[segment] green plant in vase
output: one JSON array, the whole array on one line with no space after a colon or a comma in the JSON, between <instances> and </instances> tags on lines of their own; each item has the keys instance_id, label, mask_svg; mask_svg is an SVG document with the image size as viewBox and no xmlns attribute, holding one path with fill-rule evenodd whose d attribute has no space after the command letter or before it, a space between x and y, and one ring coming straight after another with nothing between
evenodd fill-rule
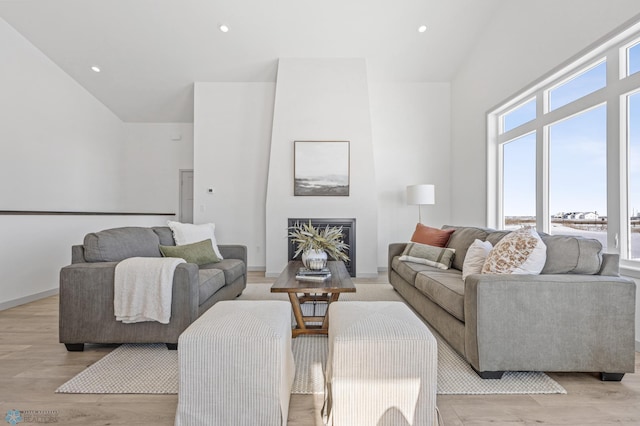
<instances>
[{"instance_id":1,"label":"green plant in vase","mask_svg":"<svg viewBox=\"0 0 640 426\"><path fill-rule=\"evenodd\" d=\"M316 228L310 223L296 223L292 228L290 226L288 235L292 242L296 244L296 250L294 254L294 258L302 253L302 260L306 267L313 269L320 269L326 265L327 254L336 260L345 261L350 261L346 251L349 247L343 240L343 228L329 226ZM310 268L310 259L320 260L322 265L318 268ZM313 262L313 266L317 266L319 262Z\"/></svg>"}]
</instances>

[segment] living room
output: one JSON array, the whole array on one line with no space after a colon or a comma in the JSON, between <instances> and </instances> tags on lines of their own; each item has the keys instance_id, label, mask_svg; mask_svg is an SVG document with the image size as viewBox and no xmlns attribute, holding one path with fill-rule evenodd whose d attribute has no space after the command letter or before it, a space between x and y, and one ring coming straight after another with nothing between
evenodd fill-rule
<instances>
[{"instance_id":1,"label":"living room","mask_svg":"<svg viewBox=\"0 0 640 426\"><path fill-rule=\"evenodd\" d=\"M247 245L250 273L275 277L286 262L287 217L354 217L358 224L358 278L373 279L386 273L388 244L408 240L415 226L418 208L406 204L405 186L418 183L435 184L436 204L422 207L423 223L432 226L453 225L490 226L487 175L487 112L621 27L639 21L640 5L633 0L617 0L614 7L597 0L529 1L464 1L413 4L405 10L360 2L348 8L338 2L295 6L285 18L282 8L256 2L234 5L217 2L200 14L211 26L205 30L187 20L199 14L179 5L138 3L121 10L104 2L70 2L70 10L45 2L0 2L2 125L4 130L2 163L4 238L0 276L0 309L5 310L57 294L60 268L70 263L70 248L90 232L121 226L157 226L179 217L180 170L194 170L193 223L215 222L218 242ZM293 142L297 140L343 140L351 143L350 197L293 197ZM210 37L213 48L225 51L212 71L189 68L203 52L188 52L172 36L184 43L192 38ZM307 24L309 38L292 47L273 47L260 39L281 22L292 26L282 39L297 38ZM350 18L364 17L351 26L331 23L336 10ZM621 384L639 390L638 379L630 373ZM343 42L371 28L359 45ZM149 16L162 31L134 19ZM375 50L397 53L384 63ZM388 38L390 32L402 32L402 45ZM636 349L640 340L640 315L636 314ZM82 215L18 213L45 212L85 212ZM171 88L152 92L172 76ZM167 7L162 17L150 13L148 9ZM227 53L225 43L244 51ZM223 22L230 27L226 34L217 29ZM625 413L612 413L612 417L623 420ZM132 38L124 39L124 28L130 30ZM280 16L260 23L270 13ZM584 392L601 392L595 385ZM165 29L176 26L178 34Z\"/></svg>"}]
</instances>

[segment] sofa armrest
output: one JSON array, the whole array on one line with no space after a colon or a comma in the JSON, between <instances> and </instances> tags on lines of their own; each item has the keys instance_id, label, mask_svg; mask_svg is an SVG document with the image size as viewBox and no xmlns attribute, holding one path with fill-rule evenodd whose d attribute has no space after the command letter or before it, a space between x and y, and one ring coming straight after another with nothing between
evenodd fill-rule
<instances>
[{"instance_id":1,"label":"sofa armrest","mask_svg":"<svg viewBox=\"0 0 640 426\"><path fill-rule=\"evenodd\" d=\"M619 254L604 253L602 257L602 264L598 275L605 276L610 276L619 277Z\"/></svg>"},{"instance_id":2,"label":"sofa armrest","mask_svg":"<svg viewBox=\"0 0 640 426\"><path fill-rule=\"evenodd\" d=\"M247 247L244 245L217 245L222 255L226 259L238 259L243 261L246 266L247 262Z\"/></svg>"},{"instance_id":3,"label":"sofa armrest","mask_svg":"<svg viewBox=\"0 0 640 426\"><path fill-rule=\"evenodd\" d=\"M406 246L406 243L391 243L389 244L388 253L388 273L389 279L390 281L390 276L392 269L392 262L394 257L399 256L401 255L404 250Z\"/></svg>"},{"instance_id":4,"label":"sofa armrest","mask_svg":"<svg viewBox=\"0 0 640 426\"><path fill-rule=\"evenodd\" d=\"M65 266L60 270L59 321L59 334L60 342L67 343L131 343L135 342L146 343L177 343L177 337L190 324L198 318L199 310L199 294L198 265L186 263L177 265L174 274L170 322L166 325L155 322L128 324L116 321L114 314L114 281L116 262L87 262Z\"/></svg>"},{"instance_id":5,"label":"sofa armrest","mask_svg":"<svg viewBox=\"0 0 640 426\"><path fill-rule=\"evenodd\" d=\"M635 357L635 282L624 278L608 276L559 274L555 275L509 275L476 274L466 277L464 300L465 326L465 355L477 371L497 371L514 370L609 372L621 373L634 371Z\"/></svg>"},{"instance_id":6,"label":"sofa armrest","mask_svg":"<svg viewBox=\"0 0 640 426\"><path fill-rule=\"evenodd\" d=\"M73 245L71 249L71 263L73 264L86 262L84 255L84 246L82 245Z\"/></svg>"}]
</instances>

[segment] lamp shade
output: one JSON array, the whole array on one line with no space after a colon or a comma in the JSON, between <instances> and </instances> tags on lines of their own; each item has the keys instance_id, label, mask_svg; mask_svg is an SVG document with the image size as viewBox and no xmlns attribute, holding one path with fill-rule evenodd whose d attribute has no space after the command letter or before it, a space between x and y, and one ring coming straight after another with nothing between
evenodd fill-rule
<instances>
[{"instance_id":1,"label":"lamp shade","mask_svg":"<svg viewBox=\"0 0 640 426\"><path fill-rule=\"evenodd\" d=\"M435 204L435 186L431 184L419 184L407 186L407 203L410 204L424 205L427 204Z\"/></svg>"}]
</instances>

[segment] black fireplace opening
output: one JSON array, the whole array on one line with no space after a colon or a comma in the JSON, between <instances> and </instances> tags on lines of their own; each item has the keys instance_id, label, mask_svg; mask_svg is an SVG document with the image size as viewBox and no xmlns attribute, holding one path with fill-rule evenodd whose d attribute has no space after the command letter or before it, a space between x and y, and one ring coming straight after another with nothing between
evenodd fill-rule
<instances>
[{"instance_id":1,"label":"black fireplace opening","mask_svg":"<svg viewBox=\"0 0 640 426\"><path fill-rule=\"evenodd\" d=\"M352 277L356 277L356 218L347 219L331 218L288 218L288 228L294 227L297 223L302 224L311 222L312 226L319 228L323 228L327 226L334 227L342 227L343 240L349 247L346 252L349 259L345 264L347 270ZM299 260L301 255L295 258L293 256L296 250L295 244L288 237L288 260Z\"/></svg>"}]
</instances>

